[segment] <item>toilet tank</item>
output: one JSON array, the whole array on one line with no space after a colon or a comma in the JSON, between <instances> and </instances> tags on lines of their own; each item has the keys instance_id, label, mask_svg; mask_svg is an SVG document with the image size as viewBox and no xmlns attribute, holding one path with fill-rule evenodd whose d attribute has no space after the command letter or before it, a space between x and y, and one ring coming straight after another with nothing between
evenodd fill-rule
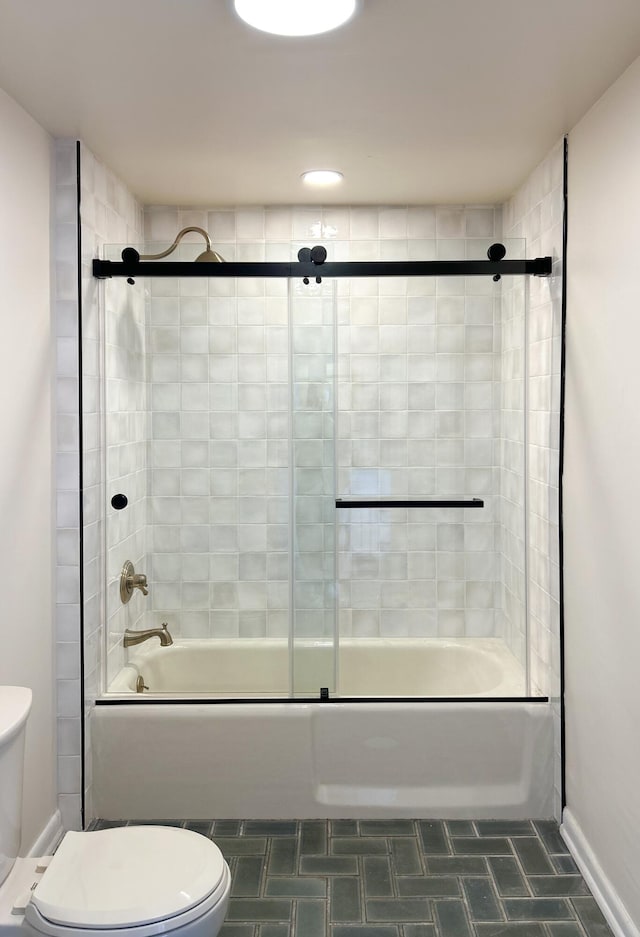
<instances>
[{"instance_id":1,"label":"toilet tank","mask_svg":"<svg viewBox=\"0 0 640 937\"><path fill-rule=\"evenodd\" d=\"M31 707L32 695L30 688L1 686L0 691L0 884L4 881L15 861L20 847L24 750L24 745L26 722Z\"/></svg>"}]
</instances>

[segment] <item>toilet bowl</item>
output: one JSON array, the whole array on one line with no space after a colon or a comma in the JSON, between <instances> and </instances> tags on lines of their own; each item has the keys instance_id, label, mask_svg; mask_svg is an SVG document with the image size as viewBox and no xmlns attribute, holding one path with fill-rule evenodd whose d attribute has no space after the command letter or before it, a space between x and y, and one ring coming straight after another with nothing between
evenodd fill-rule
<instances>
[{"instance_id":1,"label":"toilet bowl","mask_svg":"<svg viewBox=\"0 0 640 937\"><path fill-rule=\"evenodd\" d=\"M0 891L0 936L7 937L46 935L53 937L96 937L96 930L103 937L144 937L171 933L181 937L215 937L223 922L230 892L230 871L217 846L200 834L178 828L141 826L82 833L67 832L53 857L18 859ZM5 924L11 929L11 935L3 930Z\"/></svg>"},{"instance_id":2,"label":"toilet bowl","mask_svg":"<svg viewBox=\"0 0 640 937\"><path fill-rule=\"evenodd\" d=\"M13 793L14 810L0 816L0 856L4 878L0 877L0 937L98 937L147 937L170 933L176 937L215 937L224 920L230 891L230 871L219 849L212 841L197 833L180 828L156 826L130 826L90 832L67 832L53 857L14 859L19 839L19 818L9 814L15 812L16 790L21 789L24 730L31 702L31 692L21 687L0 687L0 789L4 781Z\"/></svg>"}]
</instances>

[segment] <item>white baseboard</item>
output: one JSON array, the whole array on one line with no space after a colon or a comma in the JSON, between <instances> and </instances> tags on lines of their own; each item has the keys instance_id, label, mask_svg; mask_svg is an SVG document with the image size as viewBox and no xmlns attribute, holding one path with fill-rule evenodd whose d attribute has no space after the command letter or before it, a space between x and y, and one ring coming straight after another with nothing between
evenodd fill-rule
<instances>
[{"instance_id":1,"label":"white baseboard","mask_svg":"<svg viewBox=\"0 0 640 937\"><path fill-rule=\"evenodd\" d=\"M64 833L60 811L58 809L50 819L27 853L27 857L37 857L51 855L59 843Z\"/></svg>"},{"instance_id":2,"label":"white baseboard","mask_svg":"<svg viewBox=\"0 0 640 937\"><path fill-rule=\"evenodd\" d=\"M640 930L629 915L617 892L603 870L597 858L570 809L565 808L560 832L610 927L617 937L640 937Z\"/></svg>"}]
</instances>

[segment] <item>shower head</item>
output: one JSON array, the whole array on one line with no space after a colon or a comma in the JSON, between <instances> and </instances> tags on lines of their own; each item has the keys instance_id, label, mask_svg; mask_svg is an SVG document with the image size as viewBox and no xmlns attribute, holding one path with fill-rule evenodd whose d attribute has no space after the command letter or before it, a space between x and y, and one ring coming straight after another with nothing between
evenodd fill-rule
<instances>
[{"instance_id":1,"label":"shower head","mask_svg":"<svg viewBox=\"0 0 640 937\"><path fill-rule=\"evenodd\" d=\"M223 257L216 251L210 247L209 247L195 258L195 262L225 262Z\"/></svg>"},{"instance_id":2,"label":"shower head","mask_svg":"<svg viewBox=\"0 0 640 937\"><path fill-rule=\"evenodd\" d=\"M188 233L193 232L201 234L205 239L206 245L206 249L195 258L195 262L224 262L224 258L216 251L212 249L210 238L207 232L202 228L195 226L190 226L182 229L177 235L171 246L166 250L156 254L139 254L140 260L154 260L164 258L173 252L177 247L182 238Z\"/></svg>"}]
</instances>

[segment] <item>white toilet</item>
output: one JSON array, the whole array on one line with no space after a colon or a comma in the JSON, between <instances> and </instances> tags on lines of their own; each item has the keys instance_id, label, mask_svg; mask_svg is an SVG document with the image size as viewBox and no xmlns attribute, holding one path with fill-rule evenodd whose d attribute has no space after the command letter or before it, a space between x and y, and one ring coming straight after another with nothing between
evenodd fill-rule
<instances>
[{"instance_id":1,"label":"white toilet","mask_svg":"<svg viewBox=\"0 0 640 937\"><path fill-rule=\"evenodd\" d=\"M44 934L54 937L97 937L142 937L171 933L173 937L215 937L224 921L230 890L230 871L218 847L204 836L187 830L160 826L125 827L85 833L68 832L53 857L16 859L20 841L24 740L26 723L31 705L31 690L21 687L0 687L0 937L33 937Z\"/></svg>"}]
</instances>

